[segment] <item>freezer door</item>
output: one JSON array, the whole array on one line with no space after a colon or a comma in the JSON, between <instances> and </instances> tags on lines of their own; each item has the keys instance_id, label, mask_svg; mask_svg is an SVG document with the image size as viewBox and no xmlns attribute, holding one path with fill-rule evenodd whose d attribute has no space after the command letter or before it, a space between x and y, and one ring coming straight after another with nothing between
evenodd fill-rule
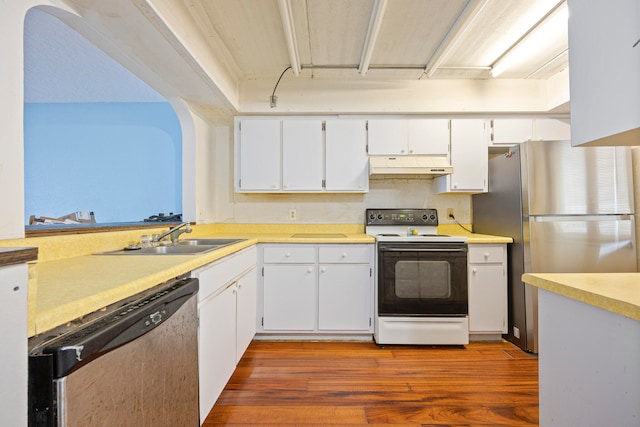
<instances>
[{"instance_id":1,"label":"freezer door","mask_svg":"<svg viewBox=\"0 0 640 427\"><path fill-rule=\"evenodd\" d=\"M530 141L524 144L524 154L523 168L526 177L523 181L523 212L525 216L546 215L589 215L612 214L632 214L634 209L631 157L629 147L571 147L570 141Z\"/></svg>"},{"instance_id":2,"label":"freezer door","mask_svg":"<svg viewBox=\"0 0 640 427\"><path fill-rule=\"evenodd\" d=\"M607 272L637 272L635 232L633 215L609 215L607 216L535 217L529 219L529 254L525 254L525 271L536 273Z\"/></svg>"}]
</instances>

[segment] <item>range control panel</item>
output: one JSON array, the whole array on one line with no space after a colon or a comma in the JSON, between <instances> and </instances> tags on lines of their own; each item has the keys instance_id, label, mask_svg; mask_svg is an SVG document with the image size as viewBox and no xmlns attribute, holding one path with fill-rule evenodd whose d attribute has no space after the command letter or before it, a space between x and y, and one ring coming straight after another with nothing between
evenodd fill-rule
<instances>
[{"instance_id":1,"label":"range control panel","mask_svg":"<svg viewBox=\"0 0 640 427\"><path fill-rule=\"evenodd\" d=\"M397 225L418 226L423 225L438 226L437 209L367 209L365 215L367 226L376 225Z\"/></svg>"}]
</instances>

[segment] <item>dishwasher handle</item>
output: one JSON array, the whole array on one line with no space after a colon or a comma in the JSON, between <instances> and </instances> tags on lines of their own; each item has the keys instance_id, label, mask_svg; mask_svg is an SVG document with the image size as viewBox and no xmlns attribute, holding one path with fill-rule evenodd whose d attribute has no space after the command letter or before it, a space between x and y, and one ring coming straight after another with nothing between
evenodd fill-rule
<instances>
[{"instance_id":1,"label":"dishwasher handle","mask_svg":"<svg viewBox=\"0 0 640 427\"><path fill-rule=\"evenodd\" d=\"M190 278L177 281L155 294L128 304L113 313L86 325L50 343L42 350L42 354L50 354L53 359L53 378L61 378L100 356L147 333L168 319L189 299L198 292L198 279Z\"/></svg>"}]
</instances>

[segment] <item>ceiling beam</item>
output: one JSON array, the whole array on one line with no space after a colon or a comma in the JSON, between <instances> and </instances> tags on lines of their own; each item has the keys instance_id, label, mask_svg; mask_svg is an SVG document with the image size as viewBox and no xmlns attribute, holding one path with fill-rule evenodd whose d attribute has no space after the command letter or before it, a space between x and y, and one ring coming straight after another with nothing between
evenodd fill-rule
<instances>
[{"instance_id":1,"label":"ceiling beam","mask_svg":"<svg viewBox=\"0 0 640 427\"><path fill-rule=\"evenodd\" d=\"M366 75L369 68L371 58L379 32L387 3L387 0L374 0L374 2L371 14L367 33L364 44L358 71L362 76Z\"/></svg>"},{"instance_id":2,"label":"ceiling beam","mask_svg":"<svg viewBox=\"0 0 640 427\"><path fill-rule=\"evenodd\" d=\"M298 76L301 70L301 66L299 56L299 52L297 44L297 40L293 18L291 0L278 0L278 4L288 52L291 66L294 75Z\"/></svg>"},{"instance_id":3,"label":"ceiling beam","mask_svg":"<svg viewBox=\"0 0 640 427\"><path fill-rule=\"evenodd\" d=\"M444 38L425 66L424 74L428 77L432 77L439 67L446 59L486 5L488 0L469 0L464 8L457 18Z\"/></svg>"}]
</instances>

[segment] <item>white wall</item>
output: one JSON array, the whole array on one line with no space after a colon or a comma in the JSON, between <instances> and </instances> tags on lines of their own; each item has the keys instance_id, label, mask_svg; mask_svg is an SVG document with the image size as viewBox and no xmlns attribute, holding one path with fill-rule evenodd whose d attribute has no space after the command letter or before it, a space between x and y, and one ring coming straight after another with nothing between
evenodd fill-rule
<instances>
[{"instance_id":1,"label":"white wall","mask_svg":"<svg viewBox=\"0 0 640 427\"><path fill-rule=\"evenodd\" d=\"M23 144L24 54L23 46L24 28L24 22L27 11L32 7L40 5L51 5L55 3L45 0L5 0L0 3L0 28L2 28L2 41L0 45L0 60L2 64L2 78L0 78L0 92L2 96L0 103L0 115L3 119L0 133L0 239L7 239L24 237L24 166L23 158L24 154Z\"/></svg>"},{"instance_id":2,"label":"white wall","mask_svg":"<svg viewBox=\"0 0 640 427\"><path fill-rule=\"evenodd\" d=\"M441 225L447 223L446 208L453 208L458 221L464 224L469 224L471 199L470 195L433 195L432 180L426 179L371 179L369 193L363 194L263 194L235 194L234 223L311 223L364 224L364 213L367 208L437 208ZM288 217L289 209L296 209L297 221L290 221Z\"/></svg>"}]
</instances>

